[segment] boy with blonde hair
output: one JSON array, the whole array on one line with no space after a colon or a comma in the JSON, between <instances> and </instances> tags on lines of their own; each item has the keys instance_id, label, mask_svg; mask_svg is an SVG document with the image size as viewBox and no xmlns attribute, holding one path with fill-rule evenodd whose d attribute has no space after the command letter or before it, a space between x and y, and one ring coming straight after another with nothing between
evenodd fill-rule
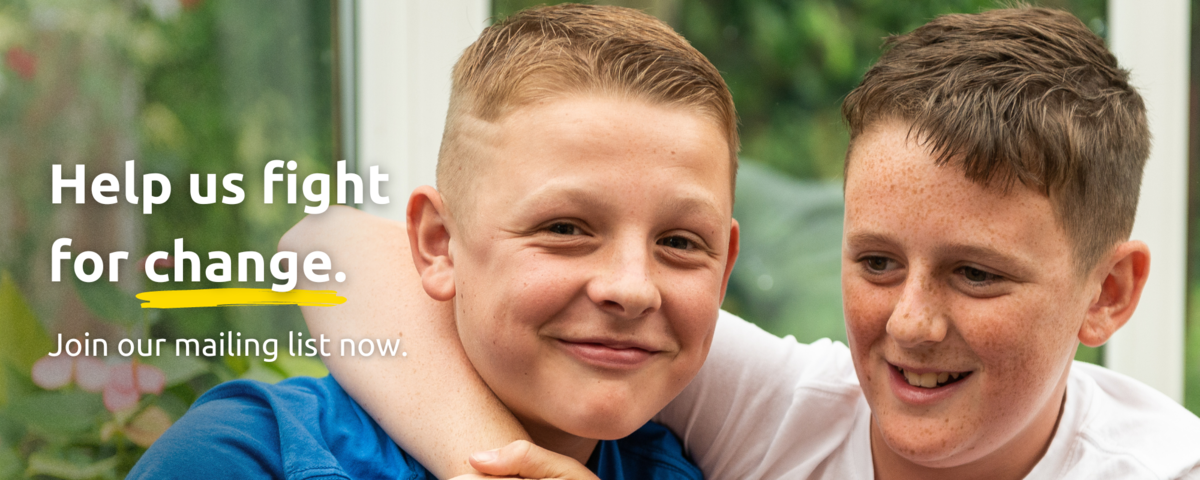
<instances>
[{"instance_id":1,"label":"boy with blonde hair","mask_svg":"<svg viewBox=\"0 0 1200 480\"><path fill-rule=\"evenodd\" d=\"M438 168L439 190L420 186L409 198L407 235L420 283L431 298L451 303L457 336L473 368L528 432L534 444L582 464L601 478L701 478L672 433L648 420L685 387L703 363L738 245L738 227L731 217L737 140L731 96L716 69L665 24L640 12L623 8L570 5L526 10L486 29L454 67L452 98ZM240 380L223 384L206 393L143 457L130 477L425 478L432 474L393 442L334 379L293 378L275 385ZM409 384L412 393L430 387Z\"/></svg>"},{"instance_id":2,"label":"boy with blonde hair","mask_svg":"<svg viewBox=\"0 0 1200 480\"><path fill-rule=\"evenodd\" d=\"M771 336L733 316L722 316L709 360L694 382L656 418L675 430L709 478L869 478L888 479L1151 478L1200 478L1200 419L1155 390L1107 369L1071 361L1079 343L1099 347L1132 316L1147 278L1150 252L1143 242L1129 240L1150 143L1144 103L1099 37L1068 13L1040 8L1015 8L940 17L906 35L888 39L889 48L845 102L843 111L852 133L846 168L842 283L849 347L826 341L805 345ZM562 458L506 449L475 458L474 465L489 473L533 475L542 468L565 472ZM401 438L416 450L462 449L451 440L435 445L433 435ZM487 397L476 399L481 411L492 408ZM403 412L381 411L385 423Z\"/></svg>"}]
</instances>

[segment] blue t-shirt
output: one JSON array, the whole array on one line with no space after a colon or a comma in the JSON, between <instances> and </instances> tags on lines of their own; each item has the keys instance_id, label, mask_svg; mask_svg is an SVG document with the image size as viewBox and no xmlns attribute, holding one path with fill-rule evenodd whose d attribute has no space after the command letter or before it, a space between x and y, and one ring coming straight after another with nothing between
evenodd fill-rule
<instances>
[{"instance_id":1,"label":"blue t-shirt","mask_svg":"<svg viewBox=\"0 0 1200 480\"><path fill-rule=\"evenodd\" d=\"M363 409L329 376L321 379L297 377L273 385L255 381L242 380L227 382L208 391L147 451L127 478L132 479L153 478L201 479L228 478L347 479L372 478L407 479L434 479L433 475L398 447ZM685 457L678 439L663 426L650 422L625 439L599 442L587 466L603 480L632 479L702 479L701 471Z\"/></svg>"}]
</instances>

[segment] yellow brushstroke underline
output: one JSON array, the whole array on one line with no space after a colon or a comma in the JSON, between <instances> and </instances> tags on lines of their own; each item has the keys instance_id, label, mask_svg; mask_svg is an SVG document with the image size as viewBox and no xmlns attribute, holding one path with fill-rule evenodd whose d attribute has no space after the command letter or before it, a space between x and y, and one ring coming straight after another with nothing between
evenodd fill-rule
<instances>
[{"instance_id":1,"label":"yellow brushstroke underline","mask_svg":"<svg viewBox=\"0 0 1200 480\"><path fill-rule=\"evenodd\" d=\"M223 288L219 289L174 290L142 292L136 295L136 298L147 301L140 307L162 309L231 306L276 305L289 305L329 307L342 304L346 301L345 297L338 296L336 291L293 290L286 292L276 292L270 289Z\"/></svg>"}]
</instances>

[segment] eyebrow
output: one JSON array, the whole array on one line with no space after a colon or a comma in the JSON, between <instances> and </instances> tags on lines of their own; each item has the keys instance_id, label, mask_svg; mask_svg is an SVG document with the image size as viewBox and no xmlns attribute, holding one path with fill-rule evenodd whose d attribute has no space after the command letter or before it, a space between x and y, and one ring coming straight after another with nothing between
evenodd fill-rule
<instances>
[{"instance_id":1,"label":"eyebrow","mask_svg":"<svg viewBox=\"0 0 1200 480\"><path fill-rule=\"evenodd\" d=\"M888 237L884 235L873 233L855 233L853 234L847 235L846 244L853 246L876 245L885 244L890 245L895 243Z\"/></svg>"},{"instance_id":2,"label":"eyebrow","mask_svg":"<svg viewBox=\"0 0 1200 480\"><path fill-rule=\"evenodd\" d=\"M521 209L544 203L552 203L559 204L566 203L579 205L586 208L597 208L602 207L610 203L606 198L613 193L607 190L603 191L571 185L557 185L552 182L539 188L515 204L514 209ZM697 192L689 192L685 191L681 197L671 197L667 203L659 202L663 206L668 207L672 213L680 215L692 213L699 210L703 213L721 216L725 216L710 196Z\"/></svg>"}]
</instances>

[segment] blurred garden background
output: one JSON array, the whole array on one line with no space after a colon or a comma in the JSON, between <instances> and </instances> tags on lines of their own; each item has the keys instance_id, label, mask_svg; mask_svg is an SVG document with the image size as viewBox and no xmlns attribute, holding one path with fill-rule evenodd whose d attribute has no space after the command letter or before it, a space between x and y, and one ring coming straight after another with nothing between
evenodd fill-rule
<instances>
[{"instance_id":1,"label":"blurred garden background","mask_svg":"<svg viewBox=\"0 0 1200 480\"><path fill-rule=\"evenodd\" d=\"M323 375L323 366L310 360L285 358L271 365L252 358L145 358L130 366L108 365L114 371L138 371L142 363L163 373L159 389L137 390L133 407L110 403L103 386L86 385L73 375L83 366L67 365L67 376L58 383L35 379L34 364L50 349L51 333L83 338L207 338L232 329L249 337L278 338L305 328L298 307L242 307L143 311L133 294L147 289L135 261L182 238L191 252L255 250L269 256L283 232L303 216L302 205L251 203L198 206L185 199L188 174L244 172L247 198L260 198L262 164L272 159L297 160L300 173L329 173L341 154L337 141L336 1L202 0L0 0L0 303L0 478L35 476L63 478L121 478L155 434L182 414L197 396L218 382L241 377L275 380L296 374ZM605 2L641 8L673 25L720 69L731 89L740 115L743 157L735 214L743 226L743 248L724 307L776 333L808 341L824 337L845 339L840 296L841 175L847 135L839 114L840 103L877 56L884 36L908 31L943 13L976 12L999 5L991 0L933 0L913 3L882 0L628 0ZM165 173L175 187L174 200L143 216L138 205L50 204L50 164L86 164L88 180L104 171L123 177L124 161L137 160L138 173ZM73 238L72 252L130 250L119 283L50 282L50 245L59 237ZM1200 283L1190 282L1186 406L1200 413ZM1105 0L1045 0L1033 3L1070 10L1101 36L1106 34ZM545 1L493 0L495 18ZM1200 275L1200 257L1192 253L1188 278ZM1097 362L1102 350L1082 349L1079 358ZM183 282L170 288L214 288L215 284ZM1199 195L1193 191L1191 212L1200 212ZM65 367L42 364L43 373Z\"/></svg>"},{"instance_id":2,"label":"blurred garden background","mask_svg":"<svg viewBox=\"0 0 1200 480\"><path fill-rule=\"evenodd\" d=\"M137 269L137 260L156 250L172 251L174 238L183 238L189 251L257 251L269 258L283 232L304 216L302 206L246 201L238 205L196 205L187 199L188 174L243 172L247 198L261 198L263 164L272 159L296 160L299 173L331 172L334 158L332 25L330 1L158 0L80 1L0 0L0 312L0 477L121 478L145 446L204 391L222 381L242 377L275 381L293 374L325 375L320 361L288 358L270 364L253 357L200 358L148 357L138 361L163 373L166 380L149 394L134 389L135 405L113 401L115 389L88 383L98 377L117 379L118 369L102 372L88 364L45 365L33 376L34 362L53 349L51 336L109 338L109 359L122 360L115 352L117 338L218 338L218 332L236 331L253 338L286 338L288 330L305 330L298 307L224 308L142 310L133 294L154 288ZM126 204L51 204L51 164L86 164L88 181L101 172L113 173L124 183L124 161L136 160L137 172L166 174L174 188L172 200L144 216L140 206ZM74 281L69 272L58 284L50 281L50 246L60 237L73 238L71 252L127 250L132 258L122 264L120 283ZM216 288L216 284L183 282L165 288Z\"/></svg>"}]
</instances>

